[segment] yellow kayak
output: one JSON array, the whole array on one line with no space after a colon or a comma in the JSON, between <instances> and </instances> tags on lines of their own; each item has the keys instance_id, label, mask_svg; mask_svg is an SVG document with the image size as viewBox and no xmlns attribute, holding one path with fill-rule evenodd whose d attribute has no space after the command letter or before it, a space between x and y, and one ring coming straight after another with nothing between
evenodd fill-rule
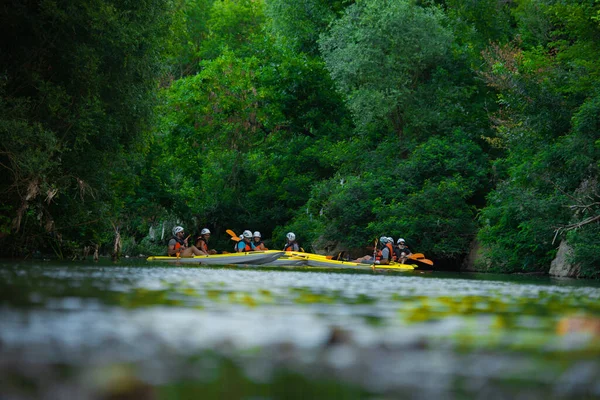
<instances>
[{"instance_id":1,"label":"yellow kayak","mask_svg":"<svg viewBox=\"0 0 600 400\"><path fill-rule=\"evenodd\" d=\"M347 268L370 269L374 268L372 264L336 260L327 258L327 256L318 254L299 252L286 252L286 256L289 256L299 258L304 258L306 261L306 265L311 267L332 268ZM376 264L374 265L375 269L382 270L413 270L417 267L414 265L395 263L393 262L388 265Z\"/></svg>"}]
</instances>

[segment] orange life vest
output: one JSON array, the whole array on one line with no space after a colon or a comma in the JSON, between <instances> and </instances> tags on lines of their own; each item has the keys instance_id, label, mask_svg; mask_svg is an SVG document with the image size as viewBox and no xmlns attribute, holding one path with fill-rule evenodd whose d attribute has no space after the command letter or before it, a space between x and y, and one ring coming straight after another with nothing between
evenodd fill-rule
<instances>
[{"instance_id":1,"label":"orange life vest","mask_svg":"<svg viewBox=\"0 0 600 400\"><path fill-rule=\"evenodd\" d=\"M300 251L300 246L295 242L291 242L293 243L287 243L284 247L283 251ZM294 245L297 245L299 250L294 250Z\"/></svg>"},{"instance_id":2,"label":"orange life vest","mask_svg":"<svg viewBox=\"0 0 600 400\"><path fill-rule=\"evenodd\" d=\"M395 257L393 248L391 244L392 243L387 243L386 242L385 247L387 247L389 251L388 260L390 261L395 260ZM380 250L378 250L376 254L376 260L381 261L382 259L382 251Z\"/></svg>"},{"instance_id":3,"label":"orange life vest","mask_svg":"<svg viewBox=\"0 0 600 400\"><path fill-rule=\"evenodd\" d=\"M177 256L178 258L180 251L181 247L185 244L183 240L184 239L180 239L177 237L173 237L176 241L174 248L176 250L176 254L170 256Z\"/></svg>"},{"instance_id":4,"label":"orange life vest","mask_svg":"<svg viewBox=\"0 0 600 400\"><path fill-rule=\"evenodd\" d=\"M253 242L254 246L255 246L255 250L268 250L264 245L263 241L258 241L260 242Z\"/></svg>"},{"instance_id":5,"label":"orange life vest","mask_svg":"<svg viewBox=\"0 0 600 400\"><path fill-rule=\"evenodd\" d=\"M197 238L197 243L196 243L200 250L208 254L208 248L206 240L202 237L201 236Z\"/></svg>"},{"instance_id":6,"label":"orange life vest","mask_svg":"<svg viewBox=\"0 0 600 400\"><path fill-rule=\"evenodd\" d=\"M254 249L251 245L251 243L245 243L245 247L243 251L246 252L253 251ZM236 249L237 251L237 247L236 245Z\"/></svg>"}]
</instances>

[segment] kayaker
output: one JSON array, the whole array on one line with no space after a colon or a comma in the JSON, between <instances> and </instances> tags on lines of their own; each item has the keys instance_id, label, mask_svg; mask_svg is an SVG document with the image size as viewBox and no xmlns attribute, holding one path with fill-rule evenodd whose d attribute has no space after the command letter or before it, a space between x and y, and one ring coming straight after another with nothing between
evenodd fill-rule
<instances>
[{"instance_id":1,"label":"kayaker","mask_svg":"<svg viewBox=\"0 0 600 400\"><path fill-rule=\"evenodd\" d=\"M375 264L389 265L392 260L394 251L391 243L390 242L390 238L383 236L380 239L380 243L383 245L382 250L377 251L374 263Z\"/></svg>"},{"instance_id":2,"label":"kayaker","mask_svg":"<svg viewBox=\"0 0 600 400\"><path fill-rule=\"evenodd\" d=\"M202 255L203 253L197 248L193 245L188 247L188 240L189 236L184 239L184 228L180 226L177 226L172 229L173 237L169 241L167 250L168 256L177 257L191 257L195 255Z\"/></svg>"},{"instance_id":3,"label":"kayaker","mask_svg":"<svg viewBox=\"0 0 600 400\"><path fill-rule=\"evenodd\" d=\"M209 250L208 247L208 242L210 238L211 233L209 229L205 228L201 230L201 235L197 238L196 243L196 247L205 254L209 255L216 254L217 254L216 250L213 249Z\"/></svg>"},{"instance_id":4,"label":"kayaker","mask_svg":"<svg viewBox=\"0 0 600 400\"><path fill-rule=\"evenodd\" d=\"M400 263L404 264L412 253L408 246L407 246L405 241L403 238L399 238L397 242L397 257Z\"/></svg>"},{"instance_id":5,"label":"kayaker","mask_svg":"<svg viewBox=\"0 0 600 400\"><path fill-rule=\"evenodd\" d=\"M392 237L387 237L389 243L391 248L392 261L395 262L399 259L398 258L396 252L396 248L394 240Z\"/></svg>"},{"instance_id":6,"label":"kayaker","mask_svg":"<svg viewBox=\"0 0 600 400\"><path fill-rule=\"evenodd\" d=\"M296 241L296 237L294 233L289 231L286 235L287 241L286 245L285 245L283 250L286 251L301 251L300 247Z\"/></svg>"},{"instance_id":7,"label":"kayaker","mask_svg":"<svg viewBox=\"0 0 600 400\"><path fill-rule=\"evenodd\" d=\"M243 235L240 235L238 240L234 243L233 248L234 252L237 252L237 248L240 241L241 243L244 239Z\"/></svg>"},{"instance_id":8,"label":"kayaker","mask_svg":"<svg viewBox=\"0 0 600 400\"><path fill-rule=\"evenodd\" d=\"M253 235L253 243L255 247L255 250L268 250L261 239L261 234L259 231L255 231Z\"/></svg>"},{"instance_id":9,"label":"kayaker","mask_svg":"<svg viewBox=\"0 0 600 400\"><path fill-rule=\"evenodd\" d=\"M243 252L254 251L255 247L253 243L252 242L252 232L248 230L245 230L241 236L242 240L237 243L236 250L238 252Z\"/></svg>"}]
</instances>

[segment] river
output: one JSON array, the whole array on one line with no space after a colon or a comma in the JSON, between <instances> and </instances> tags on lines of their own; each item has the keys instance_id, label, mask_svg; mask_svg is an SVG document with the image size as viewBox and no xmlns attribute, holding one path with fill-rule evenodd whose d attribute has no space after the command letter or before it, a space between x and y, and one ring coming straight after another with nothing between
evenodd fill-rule
<instances>
[{"instance_id":1,"label":"river","mask_svg":"<svg viewBox=\"0 0 600 400\"><path fill-rule=\"evenodd\" d=\"M259 399L282 398L374 398L472 398L499 399L600 398L600 282L525 276L428 272L383 273L235 267L188 267L150 265L143 260L126 260L120 263L0 262L0 398L16 399L181 398L236 398Z\"/></svg>"}]
</instances>

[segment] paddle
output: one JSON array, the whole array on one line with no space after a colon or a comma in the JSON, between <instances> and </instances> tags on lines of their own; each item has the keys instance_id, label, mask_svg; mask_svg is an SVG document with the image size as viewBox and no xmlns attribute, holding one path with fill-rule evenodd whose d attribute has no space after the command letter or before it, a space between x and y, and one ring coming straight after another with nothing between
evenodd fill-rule
<instances>
[{"instance_id":1,"label":"paddle","mask_svg":"<svg viewBox=\"0 0 600 400\"><path fill-rule=\"evenodd\" d=\"M411 255L417 258L425 258L424 254L422 253L414 253Z\"/></svg>"},{"instance_id":2,"label":"paddle","mask_svg":"<svg viewBox=\"0 0 600 400\"><path fill-rule=\"evenodd\" d=\"M229 229L227 229L226 232L227 233L231 236L231 240L238 242L241 240L237 234L235 234L235 232Z\"/></svg>"},{"instance_id":3,"label":"paddle","mask_svg":"<svg viewBox=\"0 0 600 400\"><path fill-rule=\"evenodd\" d=\"M374 268L376 258L378 242L378 238L376 237L374 245L373 260L372 259L373 263L370 265L372 266L372 270L375 271L375 266Z\"/></svg>"},{"instance_id":4,"label":"paddle","mask_svg":"<svg viewBox=\"0 0 600 400\"><path fill-rule=\"evenodd\" d=\"M415 254L411 254L413 255L408 256L408 258L416 261L424 263L429 265L433 265L434 264L433 261L425 258L420 258L415 256Z\"/></svg>"}]
</instances>

